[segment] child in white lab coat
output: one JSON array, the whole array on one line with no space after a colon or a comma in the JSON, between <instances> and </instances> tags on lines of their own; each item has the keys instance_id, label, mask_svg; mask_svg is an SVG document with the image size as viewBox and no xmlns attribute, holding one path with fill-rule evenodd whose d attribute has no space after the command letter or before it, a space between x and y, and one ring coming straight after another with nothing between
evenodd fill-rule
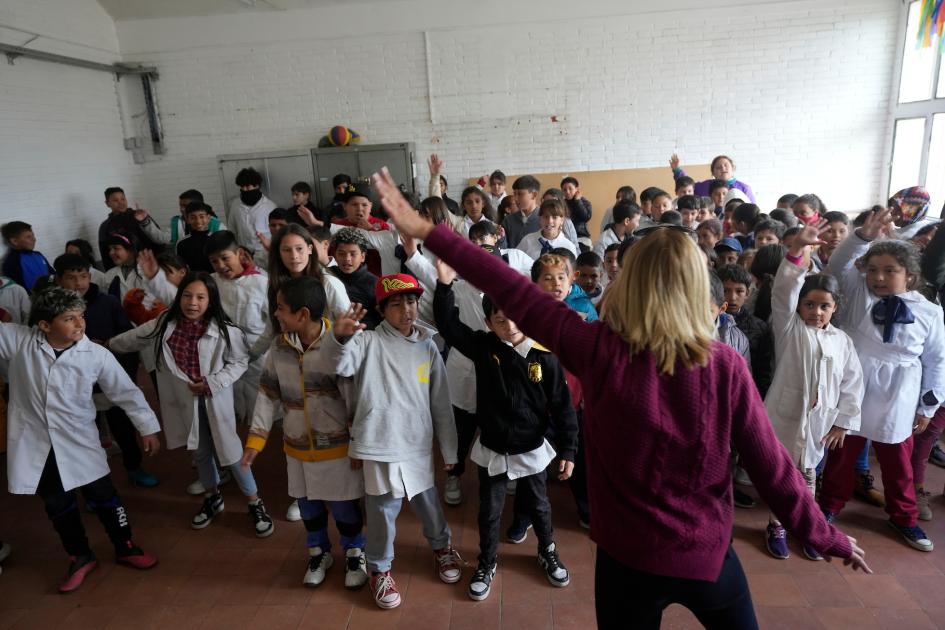
<instances>
[{"instance_id":1,"label":"child in white lab coat","mask_svg":"<svg viewBox=\"0 0 945 630\"><path fill-rule=\"evenodd\" d=\"M153 344L157 361L157 377L161 408L169 448L187 447L194 451L200 479L205 489L203 504L190 523L193 529L203 529L224 510L223 498L218 489L219 478L214 456L220 465L229 469L249 503L249 515L253 521L256 537L266 537L274 533L273 523L257 493L256 484L250 468L240 466L242 444L236 430L233 394L234 384L247 369L248 349L243 331L233 324L223 308L216 281L206 272L189 272L182 280L173 305L156 319L110 340L109 347L116 352L132 352Z\"/></svg>"},{"instance_id":2,"label":"child in white lab coat","mask_svg":"<svg viewBox=\"0 0 945 630\"><path fill-rule=\"evenodd\" d=\"M843 446L827 458L819 502L829 521L840 511L853 492L853 467L866 439L871 440L880 465L890 526L911 546L921 551L933 551L933 543L917 524L917 508L911 461L912 435L923 431L945 398L945 326L942 309L913 289L920 277L918 249L909 242L887 239L873 241L888 234L893 224L889 209L870 214L863 225L837 247L830 259L828 272L838 277L845 304L842 325L854 342L862 367L865 393L861 408L861 425L856 434L847 437Z\"/></svg>"},{"instance_id":3,"label":"child in white lab coat","mask_svg":"<svg viewBox=\"0 0 945 630\"><path fill-rule=\"evenodd\" d=\"M96 383L111 402L124 410L142 437L143 451L153 456L159 448L159 423L141 393L112 354L85 337L84 301L76 292L56 287L39 292L32 306L29 321L31 327L13 324L0 324L0 359L9 360L10 393L7 466L9 491L14 494L37 494L43 499L47 513L69 556L70 567L58 587L61 593L74 591L98 564L87 539L74 492L80 489L88 505L95 510L115 548L118 562L139 569L149 569L157 563L156 555L141 550L133 541L128 516L110 478L109 469L95 421L97 413L91 392Z\"/></svg>"},{"instance_id":4,"label":"child in white lab coat","mask_svg":"<svg viewBox=\"0 0 945 630\"><path fill-rule=\"evenodd\" d=\"M775 342L776 368L765 401L766 409L778 438L792 456L813 494L817 467L827 447L832 450L842 447L848 431L860 429L860 406L863 396L862 370L852 341L848 335L830 323L839 303L840 294L837 279L828 275L806 275L813 245L821 243L818 228L808 226L796 236L791 248L779 267L773 283L771 324ZM772 513L766 532L766 546L772 556L779 559L788 558L786 531ZM815 549L804 544L803 553L809 560L821 560L823 556Z\"/></svg>"}]
</instances>

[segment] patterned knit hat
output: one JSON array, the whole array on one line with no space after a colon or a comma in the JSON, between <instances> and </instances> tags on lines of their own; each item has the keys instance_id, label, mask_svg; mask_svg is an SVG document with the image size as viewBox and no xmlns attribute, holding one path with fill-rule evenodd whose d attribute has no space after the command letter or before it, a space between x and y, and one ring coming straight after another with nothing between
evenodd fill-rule
<instances>
[{"instance_id":1,"label":"patterned knit hat","mask_svg":"<svg viewBox=\"0 0 945 630\"><path fill-rule=\"evenodd\" d=\"M380 304L385 300L396 295L407 293L414 294L419 297L423 294L424 290L413 276L401 273L384 276L378 280L375 289L376 304Z\"/></svg>"},{"instance_id":2,"label":"patterned knit hat","mask_svg":"<svg viewBox=\"0 0 945 630\"><path fill-rule=\"evenodd\" d=\"M924 218L929 210L930 200L930 196L924 187L916 186L898 191L889 201L890 208L895 212L897 210L901 217L897 222L900 227L916 223Z\"/></svg>"}]
</instances>

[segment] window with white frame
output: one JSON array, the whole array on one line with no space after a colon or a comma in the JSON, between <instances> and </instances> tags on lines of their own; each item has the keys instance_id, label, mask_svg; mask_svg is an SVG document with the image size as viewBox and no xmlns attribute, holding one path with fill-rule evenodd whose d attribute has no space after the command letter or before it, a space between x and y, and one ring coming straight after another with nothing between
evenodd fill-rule
<instances>
[{"instance_id":1,"label":"window with white frame","mask_svg":"<svg viewBox=\"0 0 945 630\"><path fill-rule=\"evenodd\" d=\"M908 14L900 63L898 93L892 112L894 122L892 151L889 175L888 196L901 189L916 185L925 186L931 197L930 215L937 215L945 202L945 65L938 35L933 35L929 46L921 47L919 37L920 23L923 19L923 0L915 0L908 3Z\"/></svg>"}]
</instances>

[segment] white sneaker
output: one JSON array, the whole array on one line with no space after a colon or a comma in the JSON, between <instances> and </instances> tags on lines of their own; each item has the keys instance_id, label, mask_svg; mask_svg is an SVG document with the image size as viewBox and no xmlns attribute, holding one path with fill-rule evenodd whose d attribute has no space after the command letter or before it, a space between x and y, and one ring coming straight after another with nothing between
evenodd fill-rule
<instances>
[{"instance_id":1,"label":"white sneaker","mask_svg":"<svg viewBox=\"0 0 945 630\"><path fill-rule=\"evenodd\" d=\"M299 504L296 498L289 506L286 513L286 520L290 522L296 522L302 520Z\"/></svg>"},{"instance_id":2,"label":"white sneaker","mask_svg":"<svg viewBox=\"0 0 945 630\"><path fill-rule=\"evenodd\" d=\"M460 505L462 501L461 479L457 476L448 475L446 478L444 494L444 500L446 504L453 506Z\"/></svg>"},{"instance_id":3,"label":"white sneaker","mask_svg":"<svg viewBox=\"0 0 945 630\"><path fill-rule=\"evenodd\" d=\"M327 571L333 564L333 559L330 553L323 552L320 547L309 548L310 556L306 572L303 581L303 585L310 587L315 587L321 584L325 579Z\"/></svg>"},{"instance_id":4,"label":"white sneaker","mask_svg":"<svg viewBox=\"0 0 945 630\"><path fill-rule=\"evenodd\" d=\"M207 490L200 480L198 479L187 486L186 491L189 495L196 496L205 494ZM218 471L219 479L218 488L232 480L232 474L228 468L223 468Z\"/></svg>"},{"instance_id":5,"label":"white sneaker","mask_svg":"<svg viewBox=\"0 0 945 630\"><path fill-rule=\"evenodd\" d=\"M347 550L345 554L346 558L345 588L353 590L358 589L364 586L368 579L366 568L366 560L363 550L359 548L352 548Z\"/></svg>"},{"instance_id":6,"label":"white sneaker","mask_svg":"<svg viewBox=\"0 0 945 630\"><path fill-rule=\"evenodd\" d=\"M736 467L733 480L735 484L752 488L753 484L745 470L739 466L740 467Z\"/></svg>"}]
</instances>

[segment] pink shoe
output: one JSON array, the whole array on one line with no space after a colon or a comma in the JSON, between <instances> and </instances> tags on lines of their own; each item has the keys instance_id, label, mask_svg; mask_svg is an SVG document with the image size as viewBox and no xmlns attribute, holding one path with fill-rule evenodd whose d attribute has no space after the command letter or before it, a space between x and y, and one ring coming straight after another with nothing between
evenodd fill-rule
<instances>
[{"instance_id":1,"label":"pink shoe","mask_svg":"<svg viewBox=\"0 0 945 630\"><path fill-rule=\"evenodd\" d=\"M127 541L127 549L118 554L116 560L120 564L124 564L140 570L144 570L152 568L158 563L158 559L156 555L150 552L145 552L131 541Z\"/></svg>"},{"instance_id":2,"label":"pink shoe","mask_svg":"<svg viewBox=\"0 0 945 630\"><path fill-rule=\"evenodd\" d=\"M437 572L439 579L445 583L450 584L460 581L462 570L461 566L462 560L458 553L452 547L448 547L440 550L434 550L434 554Z\"/></svg>"},{"instance_id":3,"label":"pink shoe","mask_svg":"<svg viewBox=\"0 0 945 630\"><path fill-rule=\"evenodd\" d=\"M390 570L385 572L372 572L370 579L370 585L376 604L383 609L390 609L398 607L401 603L401 597L396 587L394 580L390 574Z\"/></svg>"},{"instance_id":4,"label":"pink shoe","mask_svg":"<svg viewBox=\"0 0 945 630\"><path fill-rule=\"evenodd\" d=\"M88 555L79 557L74 556L70 556L70 565L66 575L60 582L58 588L59 592L63 594L69 593L78 589L84 581L87 575L96 569L98 564L94 554L90 553Z\"/></svg>"}]
</instances>

